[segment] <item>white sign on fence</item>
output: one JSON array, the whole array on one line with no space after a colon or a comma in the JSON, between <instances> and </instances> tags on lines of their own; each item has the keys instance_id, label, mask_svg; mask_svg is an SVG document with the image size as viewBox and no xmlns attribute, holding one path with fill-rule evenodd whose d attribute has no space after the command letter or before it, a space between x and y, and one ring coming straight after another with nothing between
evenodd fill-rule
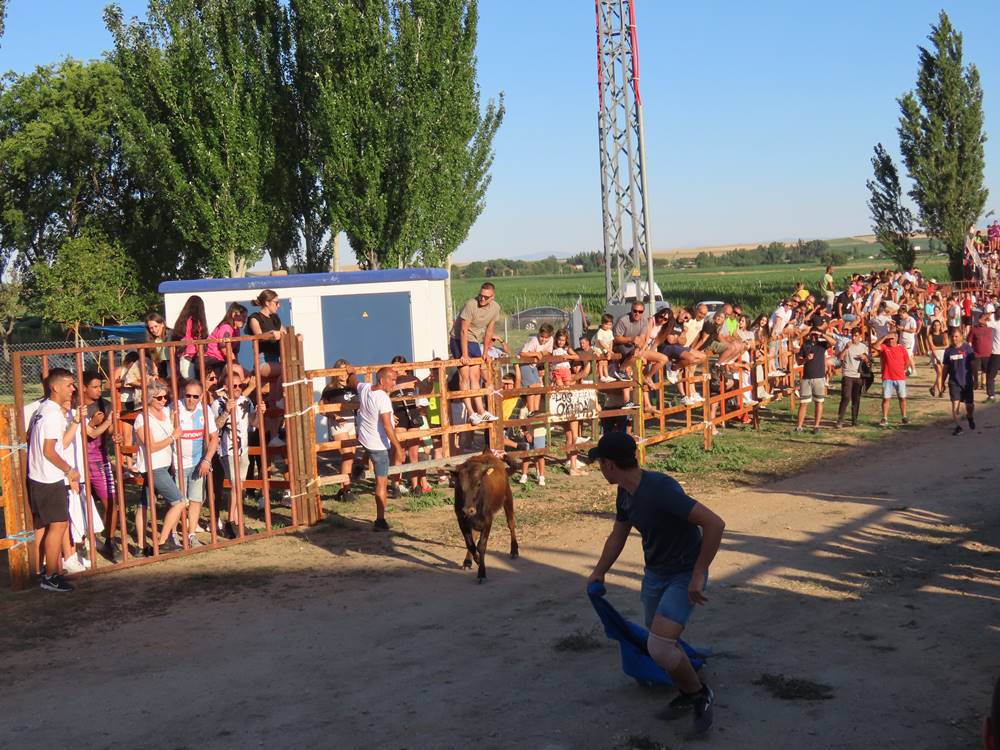
<instances>
[{"instance_id":1,"label":"white sign on fence","mask_svg":"<svg viewBox=\"0 0 1000 750\"><path fill-rule=\"evenodd\" d=\"M562 421L569 417L576 419L587 420L597 416L599 410L597 390L578 390L556 391L549 394L549 421L554 422Z\"/></svg>"}]
</instances>

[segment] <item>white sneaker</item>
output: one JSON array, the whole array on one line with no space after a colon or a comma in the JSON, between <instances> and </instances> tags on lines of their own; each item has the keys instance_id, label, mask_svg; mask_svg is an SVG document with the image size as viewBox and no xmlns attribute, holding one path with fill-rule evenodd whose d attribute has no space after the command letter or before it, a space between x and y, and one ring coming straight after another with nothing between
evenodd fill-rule
<instances>
[{"instance_id":1,"label":"white sneaker","mask_svg":"<svg viewBox=\"0 0 1000 750\"><path fill-rule=\"evenodd\" d=\"M267 447L283 447L286 445L285 441L281 439L277 434L268 442Z\"/></svg>"},{"instance_id":2,"label":"white sneaker","mask_svg":"<svg viewBox=\"0 0 1000 750\"><path fill-rule=\"evenodd\" d=\"M692 405L696 403L690 396L685 396L680 399L680 403L683 405L688 406Z\"/></svg>"},{"instance_id":3,"label":"white sneaker","mask_svg":"<svg viewBox=\"0 0 1000 750\"><path fill-rule=\"evenodd\" d=\"M482 423L483 419L482 415L473 412L469 416L468 420L471 425L476 426Z\"/></svg>"},{"instance_id":4,"label":"white sneaker","mask_svg":"<svg viewBox=\"0 0 1000 750\"><path fill-rule=\"evenodd\" d=\"M690 397L694 403L703 403L704 399L701 395L697 393L693 393Z\"/></svg>"},{"instance_id":5,"label":"white sneaker","mask_svg":"<svg viewBox=\"0 0 1000 750\"><path fill-rule=\"evenodd\" d=\"M582 444L590 442L590 438L583 436L578 436L576 439L576 444Z\"/></svg>"},{"instance_id":6,"label":"white sneaker","mask_svg":"<svg viewBox=\"0 0 1000 750\"><path fill-rule=\"evenodd\" d=\"M78 552L76 556L78 562L86 569L91 569L92 565L91 561L85 556L79 552Z\"/></svg>"},{"instance_id":7,"label":"white sneaker","mask_svg":"<svg viewBox=\"0 0 1000 750\"><path fill-rule=\"evenodd\" d=\"M546 486L545 476L541 476L537 478L537 482L539 486Z\"/></svg>"},{"instance_id":8,"label":"white sneaker","mask_svg":"<svg viewBox=\"0 0 1000 750\"><path fill-rule=\"evenodd\" d=\"M73 574L82 572L87 568L79 561L78 556L74 554L63 560L63 571L69 574Z\"/></svg>"},{"instance_id":9,"label":"white sneaker","mask_svg":"<svg viewBox=\"0 0 1000 750\"><path fill-rule=\"evenodd\" d=\"M199 541L194 533L189 533L188 538L188 547L192 548L204 546L202 542Z\"/></svg>"},{"instance_id":10,"label":"white sneaker","mask_svg":"<svg viewBox=\"0 0 1000 750\"><path fill-rule=\"evenodd\" d=\"M182 546L181 538L178 533L175 531L171 533L170 538L173 543L179 547Z\"/></svg>"},{"instance_id":11,"label":"white sneaker","mask_svg":"<svg viewBox=\"0 0 1000 750\"><path fill-rule=\"evenodd\" d=\"M665 377L668 382L672 384L677 384L679 377L678 372L672 369L665 370Z\"/></svg>"},{"instance_id":12,"label":"white sneaker","mask_svg":"<svg viewBox=\"0 0 1000 750\"><path fill-rule=\"evenodd\" d=\"M608 376L601 376L599 379L601 383L605 383L614 382L616 379L612 377Z\"/></svg>"},{"instance_id":13,"label":"white sneaker","mask_svg":"<svg viewBox=\"0 0 1000 750\"><path fill-rule=\"evenodd\" d=\"M481 416L483 422L493 422L498 421L498 417L494 416L488 411L484 411Z\"/></svg>"},{"instance_id":14,"label":"white sneaker","mask_svg":"<svg viewBox=\"0 0 1000 750\"><path fill-rule=\"evenodd\" d=\"M769 377L783 377L787 375L785 371L778 369L773 370L769 373Z\"/></svg>"},{"instance_id":15,"label":"white sneaker","mask_svg":"<svg viewBox=\"0 0 1000 750\"><path fill-rule=\"evenodd\" d=\"M523 485L527 484L528 480L528 476L526 473L522 473L518 481L519 483Z\"/></svg>"}]
</instances>

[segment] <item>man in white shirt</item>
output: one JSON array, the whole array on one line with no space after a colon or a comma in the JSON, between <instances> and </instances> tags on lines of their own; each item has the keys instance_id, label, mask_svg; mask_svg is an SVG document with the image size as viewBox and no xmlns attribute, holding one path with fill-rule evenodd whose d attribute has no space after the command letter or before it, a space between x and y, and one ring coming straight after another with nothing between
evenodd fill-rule
<instances>
[{"instance_id":1,"label":"man in white shirt","mask_svg":"<svg viewBox=\"0 0 1000 750\"><path fill-rule=\"evenodd\" d=\"M79 416L71 420L69 415L75 387L72 373L62 368L52 368L45 380L45 387L48 397L38 408L28 428L29 441L28 456L28 495L35 531L36 549L42 557L35 568L43 571L39 583L43 590L57 592L71 592L75 588L62 578L62 548L69 517L69 489L79 493L80 474L66 459L67 447L71 445L79 425Z\"/></svg>"},{"instance_id":2,"label":"man in white shirt","mask_svg":"<svg viewBox=\"0 0 1000 750\"><path fill-rule=\"evenodd\" d=\"M781 336L792 316L792 311L791 307L786 300L782 300L769 319L770 336L775 339Z\"/></svg>"},{"instance_id":3,"label":"man in white shirt","mask_svg":"<svg viewBox=\"0 0 1000 750\"><path fill-rule=\"evenodd\" d=\"M186 382L182 390L181 401L177 409L178 419L181 432L181 450L177 475L184 477L183 493L188 500L188 543L190 547L202 546L196 535L205 495L206 482L218 444L218 431L213 412L204 402L202 384L196 380Z\"/></svg>"},{"instance_id":4,"label":"man in white shirt","mask_svg":"<svg viewBox=\"0 0 1000 750\"><path fill-rule=\"evenodd\" d=\"M377 531L389 531L389 526L385 518L386 502L388 491L389 446L393 447L393 460L397 465L403 461L403 449L394 431L392 402L388 394L396 388L397 372L390 368L383 368L377 371L375 385L359 381L353 369L348 367L347 387L357 390L358 396L358 408L356 413L358 442L369 452L375 471L375 489L376 517L373 528Z\"/></svg>"}]
</instances>

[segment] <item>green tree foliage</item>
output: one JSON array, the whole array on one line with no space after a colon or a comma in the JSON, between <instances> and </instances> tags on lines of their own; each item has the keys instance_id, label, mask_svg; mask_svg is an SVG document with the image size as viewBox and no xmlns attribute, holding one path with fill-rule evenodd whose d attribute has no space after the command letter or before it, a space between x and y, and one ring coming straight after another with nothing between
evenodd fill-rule
<instances>
[{"instance_id":1,"label":"green tree foliage","mask_svg":"<svg viewBox=\"0 0 1000 750\"><path fill-rule=\"evenodd\" d=\"M348 0L333 4L314 0L294 1L300 19L312 18L317 72L317 133L325 155L321 182L337 224L344 227L360 265L365 268L442 264L463 240L483 208L493 157L492 140L504 116L502 97L481 112L475 73L475 47L478 16L476 0ZM325 17L315 11L316 3L325 6Z\"/></svg>"},{"instance_id":2,"label":"green tree foliage","mask_svg":"<svg viewBox=\"0 0 1000 750\"><path fill-rule=\"evenodd\" d=\"M872 162L874 177L866 182L870 195L868 205L873 223L872 227L885 255L893 260L899 268L908 269L915 267L916 252L911 241L914 225L912 213L902 202L902 192L897 169L891 157L880 142L876 145Z\"/></svg>"},{"instance_id":3,"label":"green tree foliage","mask_svg":"<svg viewBox=\"0 0 1000 750\"><path fill-rule=\"evenodd\" d=\"M928 233L944 241L949 257L949 268L953 278L961 278L965 235L970 225L974 224L982 213L988 194L984 184L984 144L982 100L983 94L978 71L974 65L963 66L962 36L952 25L946 13L942 11L929 36L931 48L919 47L919 70L915 91L906 92L898 101L901 109L899 132L901 153L914 186L910 193L918 208L921 222Z\"/></svg>"},{"instance_id":4,"label":"green tree foliage","mask_svg":"<svg viewBox=\"0 0 1000 750\"><path fill-rule=\"evenodd\" d=\"M68 59L59 65L45 66L23 76L8 74L0 82L0 247L7 256L16 255L24 267L39 261L49 261L64 240L78 235L86 224L104 225L117 221L117 199L121 192L121 162L113 125L115 107L121 91L114 66L101 62L86 64Z\"/></svg>"},{"instance_id":5,"label":"green tree foliage","mask_svg":"<svg viewBox=\"0 0 1000 750\"><path fill-rule=\"evenodd\" d=\"M125 148L145 178L155 199L167 208L183 238L200 252L204 270L215 275L241 276L262 256L273 216L272 206L266 203L266 181L275 168L274 115L268 51L278 5L271 0L151 0L146 21L124 22L120 8L109 5L104 18L116 44L112 59L121 72L125 93L122 113Z\"/></svg>"},{"instance_id":6,"label":"green tree foliage","mask_svg":"<svg viewBox=\"0 0 1000 750\"><path fill-rule=\"evenodd\" d=\"M0 0L0 38L2 38L5 30L5 26L6 8L7 3L6 0Z\"/></svg>"},{"instance_id":7,"label":"green tree foliage","mask_svg":"<svg viewBox=\"0 0 1000 750\"><path fill-rule=\"evenodd\" d=\"M77 236L63 243L52 263L38 262L32 269L32 288L38 314L47 320L57 323L72 331L79 341L81 327L110 321L118 323L132 319L144 309L146 301L138 291L138 273L134 262L119 244L108 240L97 231L86 229Z\"/></svg>"},{"instance_id":8,"label":"green tree foliage","mask_svg":"<svg viewBox=\"0 0 1000 750\"><path fill-rule=\"evenodd\" d=\"M6 361L10 361L9 345L11 336L17 323L28 311L24 296L24 291L19 271L16 265L11 265L0 276L0 340L2 340L3 356Z\"/></svg>"}]
</instances>

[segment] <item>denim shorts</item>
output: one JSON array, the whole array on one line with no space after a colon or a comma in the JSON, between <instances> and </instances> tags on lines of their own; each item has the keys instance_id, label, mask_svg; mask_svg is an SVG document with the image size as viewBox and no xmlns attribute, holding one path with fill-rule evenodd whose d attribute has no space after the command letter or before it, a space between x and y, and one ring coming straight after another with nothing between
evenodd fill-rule
<instances>
[{"instance_id":1,"label":"denim shorts","mask_svg":"<svg viewBox=\"0 0 1000 750\"><path fill-rule=\"evenodd\" d=\"M383 450L373 451L369 450L368 452L373 464L376 477L388 477L389 459L388 450Z\"/></svg>"},{"instance_id":2,"label":"denim shorts","mask_svg":"<svg viewBox=\"0 0 1000 750\"><path fill-rule=\"evenodd\" d=\"M883 399L890 399L894 395L905 399L907 396L906 390L907 380L883 380Z\"/></svg>"},{"instance_id":3,"label":"denim shorts","mask_svg":"<svg viewBox=\"0 0 1000 750\"><path fill-rule=\"evenodd\" d=\"M449 352L454 359L459 359L465 356L461 351L460 339L451 338L449 342ZM482 357L482 347L478 342L472 341L467 341L468 356L472 358L478 358Z\"/></svg>"},{"instance_id":4,"label":"denim shorts","mask_svg":"<svg viewBox=\"0 0 1000 750\"><path fill-rule=\"evenodd\" d=\"M642 583L640 596L643 607L646 627L650 627L654 618L658 614L675 623L686 626L695 605L688 598L688 588L693 571L689 570L668 576L661 576L646 568ZM708 576L706 572L705 587L708 588Z\"/></svg>"},{"instance_id":5,"label":"denim shorts","mask_svg":"<svg viewBox=\"0 0 1000 750\"><path fill-rule=\"evenodd\" d=\"M536 365L530 364L523 364L519 366L521 377L521 383L522 387L531 387L541 382L541 379L539 371Z\"/></svg>"},{"instance_id":6,"label":"denim shorts","mask_svg":"<svg viewBox=\"0 0 1000 750\"><path fill-rule=\"evenodd\" d=\"M159 468L153 470L152 475L155 493L162 498L167 501L169 505L174 505L182 500L180 491L169 468ZM140 504L143 508L148 505L148 496L146 492L143 492ZM144 479L147 475L143 474Z\"/></svg>"},{"instance_id":7,"label":"denim shorts","mask_svg":"<svg viewBox=\"0 0 1000 750\"><path fill-rule=\"evenodd\" d=\"M185 493L189 501L198 502L203 502L205 494L205 477L199 477L197 474L199 464L196 464L192 467L184 467Z\"/></svg>"}]
</instances>

